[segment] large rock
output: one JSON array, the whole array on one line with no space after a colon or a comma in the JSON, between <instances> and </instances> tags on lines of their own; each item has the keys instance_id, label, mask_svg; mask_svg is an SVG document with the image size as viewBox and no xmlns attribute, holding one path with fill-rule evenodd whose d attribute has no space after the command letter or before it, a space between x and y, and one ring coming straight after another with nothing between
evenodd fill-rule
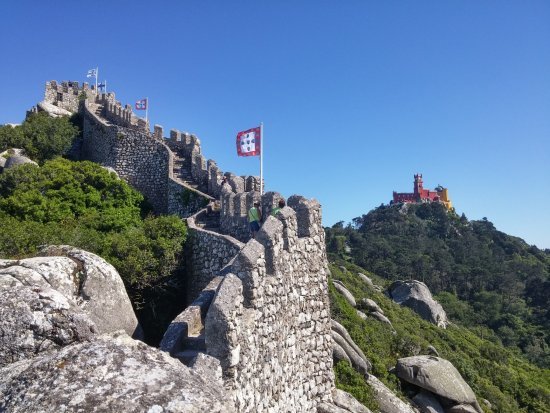
<instances>
[{"instance_id":1,"label":"large rock","mask_svg":"<svg viewBox=\"0 0 550 413\"><path fill-rule=\"evenodd\" d=\"M128 413L132 412L165 413L234 412L233 406L225 399L223 386L216 380L212 381L163 352L132 339L123 332L100 336L90 342L70 345L57 352L18 362L0 370L0 411L13 413L64 412Z\"/></svg>"},{"instance_id":2,"label":"large rock","mask_svg":"<svg viewBox=\"0 0 550 413\"><path fill-rule=\"evenodd\" d=\"M354 297L341 281L337 280L333 280L333 284L335 288L338 292L344 296L344 297L348 302L348 303L354 307L356 307L356 301Z\"/></svg>"},{"instance_id":3,"label":"large rock","mask_svg":"<svg viewBox=\"0 0 550 413\"><path fill-rule=\"evenodd\" d=\"M396 281L390 286L389 291L391 298L397 303L408 307L419 314L422 318L435 324L439 327L444 328L448 325L448 321L447 316L443 308L438 302L434 300L427 286L423 283L416 280L410 281Z\"/></svg>"},{"instance_id":4,"label":"large rock","mask_svg":"<svg viewBox=\"0 0 550 413\"><path fill-rule=\"evenodd\" d=\"M479 407L474 393L470 387L464 380L456 368L448 361L439 357L422 355L399 359L396 366L396 373L398 377L421 388L429 391L439 396L453 401L459 404L467 404Z\"/></svg>"},{"instance_id":5,"label":"large rock","mask_svg":"<svg viewBox=\"0 0 550 413\"><path fill-rule=\"evenodd\" d=\"M142 332L122 280L116 269L102 258L92 253L69 246L50 246L41 250L41 255L48 256L64 256L69 258L77 264L79 270L77 274L78 278L77 303L91 318L96 324L101 334L122 329L135 338L141 338Z\"/></svg>"},{"instance_id":6,"label":"large rock","mask_svg":"<svg viewBox=\"0 0 550 413\"><path fill-rule=\"evenodd\" d=\"M357 345L353 340L344 326L339 323L335 320L331 320L331 330L334 331L344 338L345 340L362 359L370 366L370 363L365 355L361 349Z\"/></svg>"},{"instance_id":7,"label":"large rock","mask_svg":"<svg viewBox=\"0 0 550 413\"><path fill-rule=\"evenodd\" d=\"M384 314L384 312L374 300L368 298L364 298L359 301L359 308L364 309L365 309L370 312L374 312L376 311L382 314Z\"/></svg>"},{"instance_id":8,"label":"large rock","mask_svg":"<svg viewBox=\"0 0 550 413\"><path fill-rule=\"evenodd\" d=\"M369 375L367 379L369 386L373 389L375 398L379 406L380 413L417 413L412 407L411 405L403 401L388 388L378 379L374 375Z\"/></svg>"},{"instance_id":9,"label":"large rock","mask_svg":"<svg viewBox=\"0 0 550 413\"><path fill-rule=\"evenodd\" d=\"M95 325L100 333L112 332L123 329L130 335L140 336L141 330L122 281L116 269L97 255L69 246L50 246L42 250L41 254L45 256L14 261L0 270L0 275L5 274L17 280L24 286L55 289L69 300L75 302L82 312L88 315Z\"/></svg>"},{"instance_id":10,"label":"large rock","mask_svg":"<svg viewBox=\"0 0 550 413\"><path fill-rule=\"evenodd\" d=\"M0 368L20 360L34 357L39 353L56 350L67 345L88 340L98 331L91 319L79 309L73 301L48 286L26 286L16 279L7 274L0 274Z\"/></svg>"},{"instance_id":11,"label":"large rock","mask_svg":"<svg viewBox=\"0 0 550 413\"><path fill-rule=\"evenodd\" d=\"M8 169L21 165L29 163L34 165L38 164L27 157L22 155L13 155L6 159L3 169Z\"/></svg>"},{"instance_id":12,"label":"large rock","mask_svg":"<svg viewBox=\"0 0 550 413\"><path fill-rule=\"evenodd\" d=\"M371 413L370 410L357 401L352 395L342 390L338 389L334 389L332 392L333 400L334 405L345 409L350 412L355 413Z\"/></svg>"},{"instance_id":13,"label":"large rock","mask_svg":"<svg viewBox=\"0 0 550 413\"><path fill-rule=\"evenodd\" d=\"M334 343L335 343L342 349L351 361L352 366L359 372L364 375L369 375L368 371L371 369L371 364L360 356L350 344L340 335L336 331L332 330L331 335Z\"/></svg>"}]
</instances>

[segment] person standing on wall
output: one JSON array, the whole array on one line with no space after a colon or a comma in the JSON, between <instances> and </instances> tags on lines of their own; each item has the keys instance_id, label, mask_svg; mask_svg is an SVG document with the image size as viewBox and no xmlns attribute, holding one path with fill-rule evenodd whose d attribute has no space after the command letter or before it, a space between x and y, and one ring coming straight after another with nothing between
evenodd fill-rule
<instances>
[{"instance_id":1,"label":"person standing on wall","mask_svg":"<svg viewBox=\"0 0 550 413\"><path fill-rule=\"evenodd\" d=\"M278 207L273 208L271 212L272 217L273 216L276 216L279 211L286 206L285 200L281 198L278 202Z\"/></svg>"},{"instance_id":2,"label":"person standing on wall","mask_svg":"<svg viewBox=\"0 0 550 413\"><path fill-rule=\"evenodd\" d=\"M261 212L259 208L260 204L258 201L255 201L253 207L249 208L248 215L250 230L253 238L255 238L257 232L259 231L260 227L261 216Z\"/></svg>"}]
</instances>

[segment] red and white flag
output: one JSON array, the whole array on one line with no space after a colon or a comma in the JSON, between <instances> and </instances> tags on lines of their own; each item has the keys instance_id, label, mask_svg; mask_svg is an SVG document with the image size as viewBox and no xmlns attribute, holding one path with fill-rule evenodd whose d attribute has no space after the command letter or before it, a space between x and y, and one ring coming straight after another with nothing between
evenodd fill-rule
<instances>
[{"instance_id":1,"label":"red and white flag","mask_svg":"<svg viewBox=\"0 0 550 413\"><path fill-rule=\"evenodd\" d=\"M261 127L257 127L248 130L239 132L236 139L237 150L238 156L256 156L260 155L261 141Z\"/></svg>"},{"instance_id":2,"label":"red and white flag","mask_svg":"<svg viewBox=\"0 0 550 413\"><path fill-rule=\"evenodd\" d=\"M143 98L145 99L141 99L137 101L136 101L135 105L135 109L138 110L146 110L148 102L147 103L147 98Z\"/></svg>"}]
</instances>

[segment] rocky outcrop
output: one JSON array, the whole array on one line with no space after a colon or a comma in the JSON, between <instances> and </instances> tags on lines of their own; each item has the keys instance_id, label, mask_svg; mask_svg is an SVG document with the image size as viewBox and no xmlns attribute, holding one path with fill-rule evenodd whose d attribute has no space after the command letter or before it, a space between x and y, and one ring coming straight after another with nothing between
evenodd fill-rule
<instances>
[{"instance_id":1,"label":"rocky outcrop","mask_svg":"<svg viewBox=\"0 0 550 413\"><path fill-rule=\"evenodd\" d=\"M427 286L423 283L416 280L410 281L397 281L392 284L389 289L390 297L397 303L408 307L420 315L424 319L442 328L446 328L448 324L447 316L443 308L438 302L434 300Z\"/></svg>"},{"instance_id":2,"label":"rocky outcrop","mask_svg":"<svg viewBox=\"0 0 550 413\"><path fill-rule=\"evenodd\" d=\"M463 404L472 406L477 412L481 413L482 411L476 399L475 394L456 369L449 361L435 356L414 356L397 360L396 373L398 377L407 382L415 385L434 394L443 399L452 401L454 405L458 405Z\"/></svg>"},{"instance_id":3,"label":"rocky outcrop","mask_svg":"<svg viewBox=\"0 0 550 413\"><path fill-rule=\"evenodd\" d=\"M348 303L354 307L356 307L356 301L354 297L341 281L337 280L333 280L333 284L336 290L341 294L342 294Z\"/></svg>"},{"instance_id":4,"label":"rocky outcrop","mask_svg":"<svg viewBox=\"0 0 550 413\"><path fill-rule=\"evenodd\" d=\"M334 389L332 393L333 403L321 403L317 409L317 413L371 413L371 411L360 403L350 394L344 391L338 389Z\"/></svg>"},{"instance_id":5,"label":"rocky outcrop","mask_svg":"<svg viewBox=\"0 0 550 413\"><path fill-rule=\"evenodd\" d=\"M412 406L399 398L379 380L374 375L369 375L367 379L369 386L373 389L375 398L379 406L380 413L416 413Z\"/></svg>"},{"instance_id":6,"label":"rocky outcrop","mask_svg":"<svg viewBox=\"0 0 550 413\"><path fill-rule=\"evenodd\" d=\"M50 260L59 260L62 256L73 264L60 274L64 278L64 282L72 282L71 288L64 289L66 295L74 299L82 310L90 316L97 326L100 333L112 332L122 329L129 335L137 338L141 338L142 333L122 280L114 267L97 255L69 246L49 246L42 250L40 254L47 257L22 260L22 265L40 272L40 268L48 268Z\"/></svg>"},{"instance_id":7,"label":"rocky outcrop","mask_svg":"<svg viewBox=\"0 0 550 413\"><path fill-rule=\"evenodd\" d=\"M155 413L168 412L174 413L187 412L234 412L233 406L225 399L222 381L203 376L203 371L190 369L166 353L134 340L122 332L99 336L91 342L70 345L53 354L47 354L13 364L0 370L0 410L13 413L54 412L116 412L120 413L141 412Z\"/></svg>"},{"instance_id":8,"label":"rocky outcrop","mask_svg":"<svg viewBox=\"0 0 550 413\"><path fill-rule=\"evenodd\" d=\"M334 320L331 320L331 335L334 343L339 347L338 351L342 349L351 362L352 366L357 370L364 375L367 375L372 366L370 362L362 351L353 340L346 329L341 324Z\"/></svg>"},{"instance_id":9,"label":"rocky outcrop","mask_svg":"<svg viewBox=\"0 0 550 413\"><path fill-rule=\"evenodd\" d=\"M37 163L33 161L29 158L25 156L21 155L13 155L9 157L8 157L5 162L3 166L3 169L8 169L13 168L17 166L30 163L30 164L37 165Z\"/></svg>"},{"instance_id":10,"label":"rocky outcrop","mask_svg":"<svg viewBox=\"0 0 550 413\"><path fill-rule=\"evenodd\" d=\"M64 346L88 340L97 332L97 328L91 319L79 309L74 302L48 286L25 286L20 281L6 273L0 273L0 368L17 361L33 357L40 353L59 349Z\"/></svg>"}]
</instances>

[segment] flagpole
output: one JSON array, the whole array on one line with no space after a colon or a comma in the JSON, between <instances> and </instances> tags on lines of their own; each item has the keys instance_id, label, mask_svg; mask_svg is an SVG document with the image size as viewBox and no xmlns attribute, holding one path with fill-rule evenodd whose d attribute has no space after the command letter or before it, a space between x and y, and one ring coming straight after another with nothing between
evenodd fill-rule
<instances>
[{"instance_id":1,"label":"flagpole","mask_svg":"<svg viewBox=\"0 0 550 413\"><path fill-rule=\"evenodd\" d=\"M95 80L95 86L96 92L99 96L98 85L98 67L96 67Z\"/></svg>"},{"instance_id":2,"label":"flagpole","mask_svg":"<svg viewBox=\"0 0 550 413\"><path fill-rule=\"evenodd\" d=\"M104 83L105 87L104 88L104 93L107 94L107 82L105 79Z\"/></svg>"},{"instance_id":3,"label":"flagpole","mask_svg":"<svg viewBox=\"0 0 550 413\"><path fill-rule=\"evenodd\" d=\"M148 122L148 112L149 102L148 97L146 97L146 122Z\"/></svg>"},{"instance_id":4,"label":"flagpole","mask_svg":"<svg viewBox=\"0 0 550 413\"><path fill-rule=\"evenodd\" d=\"M264 137L263 126L263 122L261 122L260 127L260 194L263 195L263 189L264 191L263 184L263 145Z\"/></svg>"}]
</instances>

